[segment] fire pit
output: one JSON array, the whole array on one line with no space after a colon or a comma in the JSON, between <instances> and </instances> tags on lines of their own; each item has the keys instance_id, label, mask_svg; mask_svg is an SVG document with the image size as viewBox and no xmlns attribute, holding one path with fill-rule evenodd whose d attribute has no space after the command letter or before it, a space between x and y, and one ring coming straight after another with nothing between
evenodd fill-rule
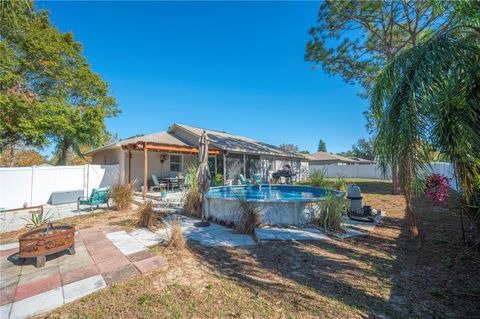
<instances>
[{"instance_id":1,"label":"fire pit","mask_svg":"<svg viewBox=\"0 0 480 319\"><path fill-rule=\"evenodd\" d=\"M75 229L73 226L65 225L54 225L50 224L38 227L24 234L19 237L19 257L23 259L32 257L36 257L36 267L44 267L47 255L53 254L61 251L68 250L67 253L71 255L75 253L75 243L74 239Z\"/></svg>"}]
</instances>

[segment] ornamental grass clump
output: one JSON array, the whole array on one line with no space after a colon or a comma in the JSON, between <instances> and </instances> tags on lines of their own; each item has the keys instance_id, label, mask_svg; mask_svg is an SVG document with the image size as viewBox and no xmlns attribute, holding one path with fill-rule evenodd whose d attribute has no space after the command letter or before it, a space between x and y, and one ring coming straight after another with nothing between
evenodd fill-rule
<instances>
[{"instance_id":1,"label":"ornamental grass clump","mask_svg":"<svg viewBox=\"0 0 480 319\"><path fill-rule=\"evenodd\" d=\"M242 214L239 222L236 228L240 233L251 235L255 235L255 230L260 224L260 217L259 210L254 203L247 201L244 197L238 196L238 201Z\"/></svg>"},{"instance_id":2,"label":"ornamental grass clump","mask_svg":"<svg viewBox=\"0 0 480 319\"><path fill-rule=\"evenodd\" d=\"M448 190L450 185L450 178L439 174L433 174L426 177L425 183L425 195L430 198L434 199L437 203L445 201L448 194Z\"/></svg>"},{"instance_id":3,"label":"ornamental grass clump","mask_svg":"<svg viewBox=\"0 0 480 319\"><path fill-rule=\"evenodd\" d=\"M337 177L333 182L333 188L337 189L338 190L342 191L346 190L347 184L346 179L345 181L345 176L337 175Z\"/></svg>"},{"instance_id":4,"label":"ornamental grass clump","mask_svg":"<svg viewBox=\"0 0 480 319\"><path fill-rule=\"evenodd\" d=\"M176 218L172 222L170 237L168 241L167 246L176 250L182 250L186 247L186 242L181 228L180 223Z\"/></svg>"},{"instance_id":5,"label":"ornamental grass clump","mask_svg":"<svg viewBox=\"0 0 480 319\"><path fill-rule=\"evenodd\" d=\"M114 206L115 210L120 211L130 208L133 201L133 193L132 189L129 185L121 183L117 183L112 187L111 192L111 197L114 203Z\"/></svg>"},{"instance_id":6,"label":"ornamental grass clump","mask_svg":"<svg viewBox=\"0 0 480 319\"><path fill-rule=\"evenodd\" d=\"M138 214L138 226L143 227L149 228L155 226L156 222L156 214L154 210L153 209L153 205L151 201L146 201L144 205L139 209Z\"/></svg>"},{"instance_id":7,"label":"ornamental grass clump","mask_svg":"<svg viewBox=\"0 0 480 319\"><path fill-rule=\"evenodd\" d=\"M325 177L326 173L327 172L323 169L321 170L316 170L314 173L310 174L310 185L314 187L323 187L327 186L328 182Z\"/></svg>"},{"instance_id":8,"label":"ornamental grass clump","mask_svg":"<svg viewBox=\"0 0 480 319\"><path fill-rule=\"evenodd\" d=\"M184 199L183 197L184 205L183 209L185 214L192 216L199 217L201 216L202 202L202 195L199 186L198 179L197 175L198 165L192 165L187 168L186 179L188 179L190 187L184 194Z\"/></svg>"},{"instance_id":9,"label":"ornamental grass clump","mask_svg":"<svg viewBox=\"0 0 480 319\"><path fill-rule=\"evenodd\" d=\"M317 213L313 223L318 226L328 231L333 232L344 232L344 227L343 229L342 223L344 220L344 198L336 196L333 194L328 194L326 198L319 201Z\"/></svg>"}]
</instances>

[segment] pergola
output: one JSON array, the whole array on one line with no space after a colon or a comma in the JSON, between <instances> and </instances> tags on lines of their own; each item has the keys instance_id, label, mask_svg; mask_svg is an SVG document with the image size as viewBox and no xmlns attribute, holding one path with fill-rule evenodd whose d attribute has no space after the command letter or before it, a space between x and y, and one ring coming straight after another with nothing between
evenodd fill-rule
<instances>
[{"instance_id":1,"label":"pergola","mask_svg":"<svg viewBox=\"0 0 480 319\"><path fill-rule=\"evenodd\" d=\"M143 199L146 200L146 194L148 186L147 184L148 176L148 151L167 153L194 154L198 154L199 148L195 146L191 146L179 145L156 143L139 141L134 143L126 144L122 145L122 149L128 151L128 184L131 188L131 165L132 151L143 151L144 155L144 176ZM226 153L222 150L214 149L209 149L209 155L221 155Z\"/></svg>"}]
</instances>

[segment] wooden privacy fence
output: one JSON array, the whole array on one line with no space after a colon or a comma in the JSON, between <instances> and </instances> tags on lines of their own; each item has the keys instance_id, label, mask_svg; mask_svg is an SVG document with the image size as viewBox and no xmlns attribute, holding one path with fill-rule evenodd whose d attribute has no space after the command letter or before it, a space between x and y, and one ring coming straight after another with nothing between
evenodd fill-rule
<instances>
[{"instance_id":1,"label":"wooden privacy fence","mask_svg":"<svg viewBox=\"0 0 480 319\"><path fill-rule=\"evenodd\" d=\"M119 165L91 165L87 164L78 166L43 166L0 168L0 207L8 209L23 207L24 205L31 206L42 205L48 203L53 192L72 191L83 190L83 196L88 196L93 188L111 186L120 179L119 169Z\"/></svg>"}]
</instances>

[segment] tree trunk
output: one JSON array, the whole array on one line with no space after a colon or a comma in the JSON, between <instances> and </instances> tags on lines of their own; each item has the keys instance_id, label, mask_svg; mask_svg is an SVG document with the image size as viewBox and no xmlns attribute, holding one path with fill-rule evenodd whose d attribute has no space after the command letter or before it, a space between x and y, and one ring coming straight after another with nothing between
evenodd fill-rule
<instances>
[{"instance_id":1,"label":"tree trunk","mask_svg":"<svg viewBox=\"0 0 480 319\"><path fill-rule=\"evenodd\" d=\"M66 165L67 156L68 152L68 150L70 146L68 143L63 141L62 144L60 156L59 160L58 165Z\"/></svg>"},{"instance_id":2,"label":"tree trunk","mask_svg":"<svg viewBox=\"0 0 480 319\"><path fill-rule=\"evenodd\" d=\"M398 165L394 164L393 166L392 164L392 193L393 195L397 195L401 194L401 190L399 176L399 169Z\"/></svg>"},{"instance_id":3,"label":"tree trunk","mask_svg":"<svg viewBox=\"0 0 480 319\"><path fill-rule=\"evenodd\" d=\"M406 212L406 214L409 220L410 228L411 233L414 238L418 237L419 233L417 226L416 221L412 207L412 195L410 194L405 194Z\"/></svg>"},{"instance_id":4,"label":"tree trunk","mask_svg":"<svg viewBox=\"0 0 480 319\"><path fill-rule=\"evenodd\" d=\"M15 166L15 144L12 143L10 146L9 151L9 166L11 167Z\"/></svg>"}]
</instances>

